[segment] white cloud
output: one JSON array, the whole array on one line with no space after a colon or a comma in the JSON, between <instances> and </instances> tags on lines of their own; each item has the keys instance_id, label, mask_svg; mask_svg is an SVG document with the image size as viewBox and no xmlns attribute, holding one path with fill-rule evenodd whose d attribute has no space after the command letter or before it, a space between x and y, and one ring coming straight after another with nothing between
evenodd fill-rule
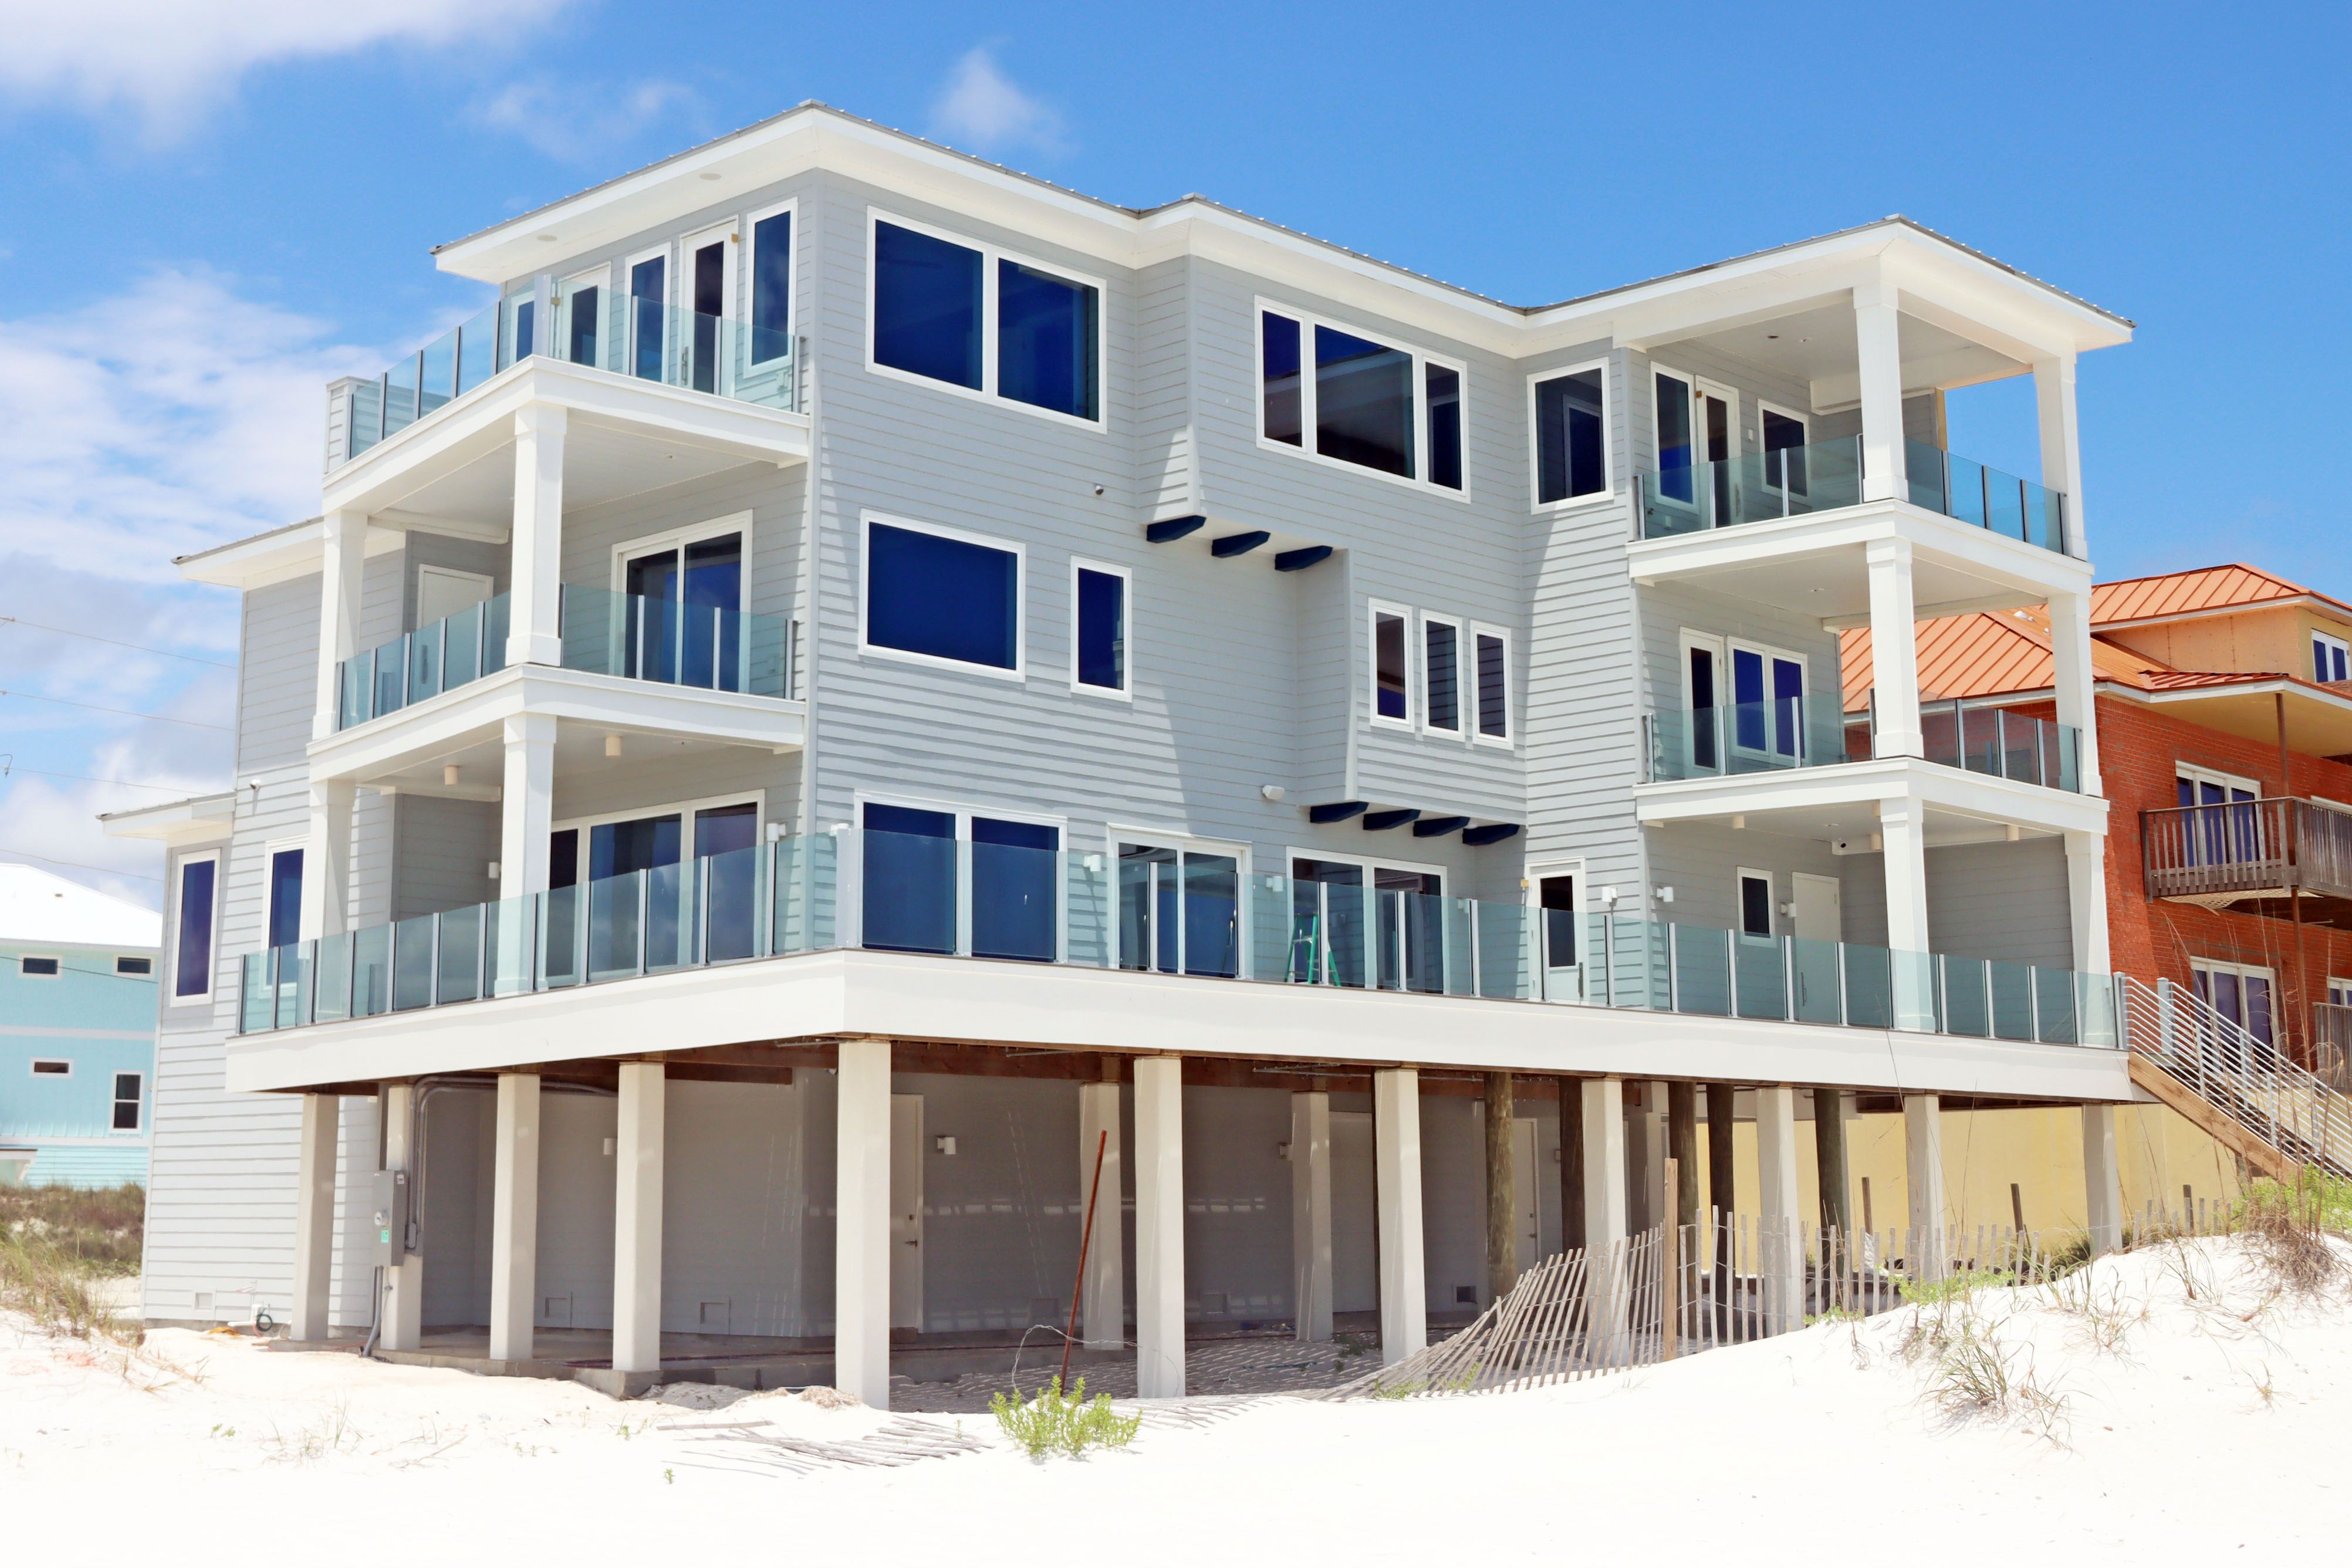
<instances>
[{"instance_id":1,"label":"white cloud","mask_svg":"<svg viewBox=\"0 0 2352 1568\"><path fill-rule=\"evenodd\" d=\"M139 114L152 135L181 131L197 113L232 93L246 71L267 64L347 53L380 45L441 47L469 39L508 37L553 15L571 0L0 0L0 89L31 100L64 101L94 112L125 106Z\"/></svg>"},{"instance_id":2,"label":"white cloud","mask_svg":"<svg viewBox=\"0 0 2352 1568\"><path fill-rule=\"evenodd\" d=\"M511 83L475 107L472 117L482 124L514 134L552 160L582 163L630 141L676 109L694 110L699 106L698 95L681 84L656 79L625 89L606 90L577 83L537 79Z\"/></svg>"},{"instance_id":3,"label":"white cloud","mask_svg":"<svg viewBox=\"0 0 2352 1568\"><path fill-rule=\"evenodd\" d=\"M933 127L940 139L963 143L977 151L992 152L1024 144L1042 153L1057 153L1065 150L1063 121L1056 111L1015 84L998 66L990 45L971 49L955 64L933 109Z\"/></svg>"}]
</instances>

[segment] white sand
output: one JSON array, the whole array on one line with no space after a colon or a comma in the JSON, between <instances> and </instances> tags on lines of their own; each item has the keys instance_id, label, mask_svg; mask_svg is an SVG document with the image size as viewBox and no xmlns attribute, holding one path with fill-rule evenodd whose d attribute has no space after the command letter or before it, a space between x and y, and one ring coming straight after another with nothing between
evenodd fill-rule
<instances>
[{"instance_id":1,"label":"white sand","mask_svg":"<svg viewBox=\"0 0 2352 1568\"><path fill-rule=\"evenodd\" d=\"M2010 1563L2189 1562L2212 1554L2302 1545L2334 1556L2352 1507L2352 1289L2320 1303L2266 1301L2231 1243L2204 1243L2102 1262L2087 1278L2127 1327L2115 1350L2095 1345L2091 1319L2052 1307L2047 1291L1981 1291L1972 1305L2022 1374L2063 1402L2053 1424L2016 1416L1948 1420L1922 1397L1930 1369L1895 1353L1916 1314L1908 1310L1560 1389L1513 1395L1339 1405L1279 1400L1197 1430L1148 1430L1129 1452L1039 1465L1007 1448L893 1469L840 1468L796 1478L715 1468L709 1446L653 1426L760 1418L809 1438L861 1436L887 1417L766 1395L717 1411L610 1401L576 1385L389 1367L344 1355L264 1352L249 1342L163 1330L148 1348L201 1382L0 1327L0 1496L10 1500L11 1544L173 1562L507 1563L673 1559L774 1562L1403 1563L1587 1560L1598 1551L1671 1562L1700 1551L1765 1563L1962 1553Z\"/></svg>"}]
</instances>

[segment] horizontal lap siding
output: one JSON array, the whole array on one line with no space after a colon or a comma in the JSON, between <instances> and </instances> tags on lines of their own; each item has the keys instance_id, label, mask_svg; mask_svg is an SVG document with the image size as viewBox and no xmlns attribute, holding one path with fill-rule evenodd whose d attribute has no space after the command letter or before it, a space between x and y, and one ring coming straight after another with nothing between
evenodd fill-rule
<instances>
[{"instance_id":1,"label":"horizontal lap siding","mask_svg":"<svg viewBox=\"0 0 2352 1568\"><path fill-rule=\"evenodd\" d=\"M2073 965L2071 922L2063 843L2056 837L1932 848L1926 855L1930 951L1957 956L2067 968ZM1875 946L1886 943L1886 906L1882 854L1854 854L1844 857L1843 898L1847 940Z\"/></svg>"}]
</instances>

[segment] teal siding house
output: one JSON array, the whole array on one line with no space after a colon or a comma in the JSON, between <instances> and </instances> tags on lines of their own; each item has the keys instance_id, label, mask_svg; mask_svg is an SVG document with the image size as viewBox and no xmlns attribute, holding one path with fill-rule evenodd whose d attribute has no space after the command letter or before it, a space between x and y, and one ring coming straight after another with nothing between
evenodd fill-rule
<instances>
[{"instance_id":1,"label":"teal siding house","mask_svg":"<svg viewBox=\"0 0 2352 1568\"><path fill-rule=\"evenodd\" d=\"M157 913L31 867L0 863L0 1184L110 1186L148 1179L161 921Z\"/></svg>"}]
</instances>

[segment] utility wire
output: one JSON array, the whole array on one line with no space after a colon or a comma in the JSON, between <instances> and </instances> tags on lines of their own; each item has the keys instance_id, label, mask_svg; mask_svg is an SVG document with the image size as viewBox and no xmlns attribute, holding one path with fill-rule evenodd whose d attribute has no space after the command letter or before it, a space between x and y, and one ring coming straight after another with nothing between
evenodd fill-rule
<instances>
[{"instance_id":1,"label":"utility wire","mask_svg":"<svg viewBox=\"0 0 2352 1568\"><path fill-rule=\"evenodd\" d=\"M165 879L160 877L125 871L113 868L102 867L49 857L5 846L0 846L0 855L18 856L48 864L68 866L94 871L103 875L122 876L161 883Z\"/></svg>"},{"instance_id":2,"label":"utility wire","mask_svg":"<svg viewBox=\"0 0 2352 1568\"><path fill-rule=\"evenodd\" d=\"M202 658L182 652L100 637L94 634L33 622L11 616L0 616L0 624L12 624L53 633L185 660L218 668L234 670L236 667L233 664Z\"/></svg>"},{"instance_id":3,"label":"utility wire","mask_svg":"<svg viewBox=\"0 0 2352 1568\"><path fill-rule=\"evenodd\" d=\"M185 787L179 785L166 786L29 768L9 763L0 762L0 778L14 773L26 773L49 777L171 793L180 793Z\"/></svg>"},{"instance_id":4,"label":"utility wire","mask_svg":"<svg viewBox=\"0 0 2352 1568\"><path fill-rule=\"evenodd\" d=\"M157 721L171 722L229 733L230 726L156 714L142 712L19 690L0 689L0 697L15 697L68 705L92 710Z\"/></svg>"}]
</instances>

